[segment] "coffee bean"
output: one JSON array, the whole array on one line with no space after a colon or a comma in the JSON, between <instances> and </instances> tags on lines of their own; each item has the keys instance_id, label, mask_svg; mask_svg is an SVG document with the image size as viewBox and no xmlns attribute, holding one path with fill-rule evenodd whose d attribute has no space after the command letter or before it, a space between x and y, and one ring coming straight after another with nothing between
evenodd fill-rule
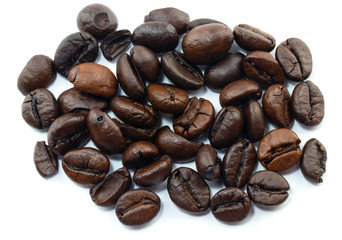
<instances>
[{"instance_id":1,"label":"coffee bean","mask_svg":"<svg viewBox=\"0 0 342 240\"><path fill-rule=\"evenodd\" d=\"M224 184L228 187L232 187L243 188L247 183L254 170L257 163L256 152L254 147L252 143L246 140L240 140L231 145L225 154L223 160L221 169L222 173L222 177Z\"/></svg>"},{"instance_id":2,"label":"coffee bean","mask_svg":"<svg viewBox=\"0 0 342 240\"><path fill-rule=\"evenodd\" d=\"M221 174L220 173L221 159L218 157L217 152L211 145L207 144L203 146L202 146L197 153L196 158L196 168L200 176L206 180L211 181L219 181L220 179Z\"/></svg>"},{"instance_id":3,"label":"coffee bean","mask_svg":"<svg viewBox=\"0 0 342 240\"><path fill-rule=\"evenodd\" d=\"M182 48L184 53L185 59L195 64L209 64L214 62L224 57L225 55L231 47L234 40L234 37L231 29L227 26L220 24L213 23L199 26L193 29L186 33L183 39L182 44Z\"/></svg>"},{"instance_id":4,"label":"coffee bean","mask_svg":"<svg viewBox=\"0 0 342 240\"><path fill-rule=\"evenodd\" d=\"M261 164L268 170L278 172L287 170L295 166L300 159L302 154L301 150L299 145L301 141L296 134L292 131L288 129L284 128L278 128L280 129L275 129L269 132L260 140L257 151L257 157Z\"/></svg>"},{"instance_id":5,"label":"coffee bean","mask_svg":"<svg viewBox=\"0 0 342 240\"><path fill-rule=\"evenodd\" d=\"M17 86L19 90L23 95L27 95L30 92L36 89L41 88L46 88L54 81L56 77L56 73L53 60L46 56L42 55L35 55L28 61L26 65L21 72L18 78L17 82Z\"/></svg>"},{"instance_id":6,"label":"coffee bean","mask_svg":"<svg viewBox=\"0 0 342 240\"><path fill-rule=\"evenodd\" d=\"M218 219L224 222L237 222L241 221L247 217L252 208L250 199L245 192L238 188L233 187L229 187L221 190L215 194L211 200L211 209L214 216Z\"/></svg>"},{"instance_id":7,"label":"coffee bean","mask_svg":"<svg viewBox=\"0 0 342 240\"><path fill-rule=\"evenodd\" d=\"M326 170L327 153L326 149L322 143L318 140L314 138L312 138L304 145L303 152L300 164L300 167L302 172L305 177L312 181L319 183L323 182L323 181L322 177Z\"/></svg>"},{"instance_id":8,"label":"coffee bean","mask_svg":"<svg viewBox=\"0 0 342 240\"><path fill-rule=\"evenodd\" d=\"M225 25L225 24L219 21L213 19L205 18L198 18L200 19L196 19L188 23L186 30L187 33L189 31L196 27L203 25L214 23L219 23Z\"/></svg>"},{"instance_id":9,"label":"coffee bean","mask_svg":"<svg viewBox=\"0 0 342 240\"><path fill-rule=\"evenodd\" d=\"M116 206L116 214L120 222L126 225L132 226L133 225L138 225L146 223L153 219L158 213L161 205L159 196L153 192L148 190L139 189L135 189L127 192L122 195L118 200Z\"/></svg>"},{"instance_id":10,"label":"coffee bean","mask_svg":"<svg viewBox=\"0 0 342 240\"><path fill-rule=\"evenodd\" d=\"M109 170L110 164L109 160L106 155L99 151L93 148L85 147L68 151L63 157L62 162L62 166L64 171L69 178L74 181L81 184L87 185L91 184L95 184L100 181L105 177Z\"/></svg>"},{"instance_id":11,"label":"coffee bean","mask_svg":"<svg viewBox=\"0 0 342 240\"><path fill-rule=\"evenodd\" d=\"M270 52L274 49L276 42L275 38L271 35L265 32L264 32L257 28L246 24L240 24L235 27L233 31L235 40L238 45L242 48L249 51L253 51L258 50Z\"/></svg>"},{"instance_id":12,"label":"coffee bean","mask_svg":"<svg viewBox=\"0 0 342 240\"><path fill-rule=\"evenodd\" d=\"M62 41L59 45L57 49L55 54L54 61L56 71L62 75L62 76L67 77L70 70L77 65L87 62L94 62L98 55L98 44L95 38L90 34L86 32L77 32L72 34L71 34L64 39Z\"/></svg>"},{"instance_id":13,"label":"coffee bean","mask_svg":"<svg viewBox=\"0 0 342 240\"><path fill-rule=\"evenodd\" d=\"M175 50L164 53L161 59L161 65L164 73L176 86L186 90L197 90L204 85L204 78L200 69L195 65L189 63L184 59L184 55L178 51Z\"/></svg>"},{"instance_id":14,"label":"coffee bean","mask_svg":"<svg viewBox=\"0 0 342 240\"><path fill-rule=\"evenodd\" d=\"M207 210L209 206L210 202L210 192L209 188L207 184L198 173L190 168L186 167L181 167L174 170L171 174L168 180L167 185L167 189L170 197L173 202L179 207L188 211L193 212L203 212Z\"/></svg>"},{"instance_id":15,"label":"coffee bean","mask_svg":"<svg viewBox=\"0 0 342 240\"><path fill-rule=\"evenodd\" d=\"M320 124L324 117L324 99L323 95L318 87L311 81L308 80L301 83L297 84L295 88L292 93L291 102L291 107L292 113L295 119L299 122L303 124L308 126L312 126Z\"/></svg>"},{"instance_id":16,"label":"coffee bean","mask_svg":"<svg viewBox=\"0 0 342 240\"><path fill-rule=\"evenodd\" d=\"M288 197L288 191L290 187L288 183L284 177L277 173L272 171L265 170L263 171L258 171L252 175L247 186L247 192L251 200L255 203L259 205L267 206L271 206L278 205L284 202Z\"/></svg>"},{"instance_id":17,"label":"coffee bean","mask_svg":"<svg viewBox=\"0 0 342 240\"><path fill-rule=\"evenodd\" d=\"M289 38L283 42L277 47L276 52L276 58L280 65L284 73L285 77L291 80L296 81L302 81L308 78L312 71L312 58L311 53L307 45L301 40L297 38Z\"/></svg>"},{"instance_id":18,"label":"coffee bean","mask_svg":"<svg viewBox=\"0 0 342 240\"><path fill-rule=\"evenodd\" d=\"M105 37L102 41L100 47L101 50L105 58L109 61L111 61L128 47L131 43L131 33L128 29L124 29L118 31L112 32Z\"/></svg>"},{"instance_id":19,"label":"coffee bean","mask_svg":"<svg viewBox=\"0 0 342 240\"><path fill-rule=\"evenodd\" d=\"M49 177L57 173L58 171L58 161L57 156L53 153L48 145L46 145L44 141L38 141L35 146L34 151L34 155L33 160L34 158L34 163L39 174L43 177Z\"/></svg>"},{"instance_id":20,"label":"coffee bean","mask_svg":"<svg viewBox=\"0 0 342 240\"><path fill-rule=\"evenodd\" d=\"M101 4L95 3L96 4L91 4L83 8L79 13L77 17L77 25L79 30L82 31L88 32L96 38L100 40L109 34L115 31L118 25L118 20L116 16L112 10L106 6Z\"/></svg>"},{"instance_id":21,"label":"coffee bean","mask_svg":"<svg viewBox=\"0 0 342 240\"><path fill-rule=\"evenodd\" d=\"M159 154L159 150L158 150L157 146L150 142L144 141L139 141L133 143L124 150L122 157L122 165L128 168L140 168L148 164L154 160Z\"/></svg>"},{"instance_id":22,"label":"coffee bean","mask_svg":"<svg viewBox=\"0 0 342 240\"><path fill-rule=\"evenodd\" d=\"M265 114L270 122L274 124L278 127L289 128L293 123L293 117L291 111L291 105L290 107L291 98L289 92L285 86L280 84L274 84L267 88L264 94L262 99L262 103Z\"/></svg>"},{"instance_id":23,"label":"coffee bean","mask_svg":"<svg viewBox=\"0 0 342 240\"><path fill-rule=\"evenodd\" d=\"M245 58L243 63L244 71L247 77L260 83L261 87L266 88L273 84L283 84L284 80L284 75L278 63L270 53L263 51L254 51L247 54Z\"/></svg>"},{"instance_id":24,"label":"coffee bean","mask_svg":"<svg viewBox=\"0 0 342 240\"><path fill-rule=\"evenodd\" d=\"M263 137L266 126L265 118L263 109L257 101L251 100L246 106L244 110L245 120L245 134L246 138L252 142L256 142L260 140Z\"/></svg>"},{"instance_id":25,"label":"coffee bean","mask_svg":"<svg viewBox=\"0 0 342 240\"><path fill-rule=\"evenodd\" d=\"M91 188L89 192L92 200L96 205L107 207L105 206L114 206L117 201L121 195L130 190L132 182L130 174L127 168L123 167L118 169L105 177L102 181L99 182Z\"/></svg>"},{"instance_id":26,"label":"coffee bean","mask_svg":"<svg viewBox=\"0 0 342 240\"><path fill-rule=\"evenodd\" d=\"M52 123L59 115L58 110L58 105L56 100L53 94L47 89L40 88L30 92L25 98L22 104L22 116L26 123L35 128L41 129L48 128Z\"/></svg>"}]
</instances>

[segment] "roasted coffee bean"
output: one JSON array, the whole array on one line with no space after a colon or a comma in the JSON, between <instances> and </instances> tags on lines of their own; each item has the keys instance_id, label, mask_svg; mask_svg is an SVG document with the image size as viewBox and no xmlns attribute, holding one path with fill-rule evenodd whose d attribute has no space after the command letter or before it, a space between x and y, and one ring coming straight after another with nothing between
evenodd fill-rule
<instances>
[{"instance_id":1,"label":"roasted coffee bean","mask_svg":"<svg viewBox=\"0 0 342 240\"><path fill-rule=\"evenodd\" d=\"M169 51L175 49L178 44L179 40L179 36L175 28L171 24L164 22L156 21L151 22L147 22L139 26L133 31L132 38L132 43L135 45L142 45L148 48L157 53Z\"/></svg>"},{"instance_id":2,"label":"roasted coffee bean","mask_svg":"<svg viewBox=\"0 0 342 240\"><path fill-rule=\"evenodd\" d=\"M126 143L119 126L116 122L113 121L109 115L98 108L94 108L89 111L87 118L87 125L90 135L91 139L98 148L105 153L110 155L123 152L126 147Z\"/></svg>"},{"instance_id":3,"label":"roasted coffee bean","mask_svg":"<svg viewBox=\"0 0 342 240\"><path fill-rule=\"evenodd\" d=\"M167 52L162 56L161 61L161 65L164 73L167 77L169 79L177 86L183 89L188 90L196 90L200 88L204 85L204 78L200 69L196 65L188 63L184 58L184 55L177 50Z\"/></svg>"},{"instance_id":4,"label":"roasted coffee bean","mask_svg":"<svg viewBox=\"0 0 342 240\"><path fill-rule=\"evenodd\" d=\"M260 140L263 137L266 126L265 118L263 109L258 102L253 100L249 102L246 106L244 110L245 122L245 134L246 138L252 142L256 142Z\"/></svg>"},{"instance_id":5,"label":"roasted coffee bean","mask_svg":"<svg viewBox=\"0 0 342 240\"><path fill-rule=\"evenodd\" d=\"M100 181L105 177L109 170L110 164L109 160L107 156L101 152L93 148L85 147L83 148L76 149L68 151L63 157L62 164L63 170L70 179L78 183L86 185L91 184L95 184Z\"/></svg>"},{"instance_id":6,"label":"roasted coffee bean","mask_svg":"<svg viewBox=\"0 0 342 240\"><path fill-rule=\"evenodd\" d=\"M218 219L224 222L237 222L241 221L247 217L252 207L251 202L247 194L240 189L235 187L229 187L221 190L214 195L211 200L211 210L214 216Z\"/></svg>"},{"instance_id":7,"label":"roasted coffee bean","mask_svg":"<svg viewBox=\"0 0 342 240\"><path fill-rule=\"evenodd\" d=\"M209 130L208 137L211 145L215 148L219 149L228 147L232 144L243 134L244 126L244 118L242 113L237 107L233 106L226 106L219 111L214 120Z\"/></svg>"},{"instance_id":8,"label":"roasted coffee bean","mask_svg":"<svg viewBox=\"0 0 342 240\"><path fill-rule=\"evenodd\" d=\"M160 111L165 113L178 114L184 111L189 101L189 97L186 91L169 84L164 84L150 83L147 88L147 96L149 101L156 110Z\"/></svg>"},{"instance_id":9,"label":"roasted coffee bean","mask_svg":"<svg viewBox=\"0 0 342 240\"><path fill-rule=\"evenodd\" d=\"M221 176L220 172L221 160L218 156L216 151L211 145L207 144L203 146L202 146L197 153L196 158L196 168L200 176L206 180L211 181L219 181Z\"/></svg>"},{"instance_id":10,"label":"roasted coffee bean","mask_svg":"<svg viewBox=\"0 0 342 240\"><path fill-rule=\"evenodd\" d=\"M117 201L121 195L130 190L132 183L131 177L129 172L127 168L123 167L118 169L105 177L102 181L99 182L91 188L89 192L92 200L96 205L103 206L114 206Z\"/></svg>"},{"instance_id":11,"label":"roasted coffee bean","mask_svg":"<svg viewBox=\"0 0 342 240\"><path fill-rule=\"evenodd\" d=\"M203 134L210 126L215 116L215 110L211 102L207 100L202 98L198 99L197 97L192 97L189 102L183 113L179 115L175 115L173 121L173 128L176 133L188 139L193 139Z\"/></svg>"},{"instance_id":12,"label":"roasted coffee bean","mask_svg":"<svg viewBox=\"0 0 342 240\"><path fill-rule=\"evenodd\" d=\"M95 3L96 4L91 4L83 8L79 13L77 17L77 25L79 30L82 31L88 32L98 39L102 39L109 34L115 31L118 25L118 20L116 16L112 10L106 6L101 4Z\"/></svg>"},{"instance_id":13,"label":"roasted coffee bean","mask_svg":"<svg viewBox=\"0 0 342 240\"><path fill-rule=\"evenodd\" d=\"M132 100L124 96L115 96L111 101L111 108L115 115L121 120L127 123L136 127L143 128L149 128L153 127L157 124L159 120L159 116L158 112L153 109L153 107L147 104L143 104Z\"/></svg>"},{"instance_id":14,"label":"roasted coffee bean","mask_svg":"<svg viewBox=\"0 0 342 240\"><path fill-rule=\"evenodd\" d=\"M234 40L233 32L229 27L221 24L211 23L213 24L208 24L199 26L193 29L186 33L183 39L182 44L182 48L184 53L185 59L195 64L209 64L214 62L224 57L225 55L231 47Z\"/></svg>"},{"instance_id":15,"label":"roasted coffee bean","mask_svg":"<svg viewBox=\"0 0 342 240\"><path fill-rule=\"evenodd\" d=\"M208 66L205 71L205 78L206 84L212 91L219 92L228 84L236 80L242 79L243 75L244 77L243 64L244 54L237 52L232 53L228 53L225 57L218 61Z\"/></svg>"},{"instance_id":16,"label":"roasted coffee bean","mask_svg":"<svg viewBox=\"0 0 342 240\"><path fill-rule=\"evenodd\" d=\"M53 60L46 56L42 55L35 55L28 61L26 65L21 72L18 78L17 82L17 86L19 90L23 95L27 95L30 92L36 89L41 88L46 88L55 80L56 76L56 72L54 66Z\"/></svg>"},{"instance_id":17,"label":"roasted coffee bean","mask_svg":"<svg viewBox=\"0 0 342 240\"><path fill-rule=\"evenodd\" d=\"M254 147L252 143L246 140L241 140L236 142L232 145L230 147L225 154L223 160L221 168L223 183L228 187L232 187L243 188L247 183L254 170L257 163L256 152Z\"/></svg>"},{"instance_id":18,"label":"roasted coffee bean","mask_svg":"<svg viewBox=\"0 0 342 240\"><path fill-rule=\"evenodd\" d=\"M207 210L209 206L210 202L210 190L207 184L203 179L197 172L190 168L186 167L180 167L173 171L168 179L167 185L167 189L170 197L173 202L179 207L188 211L193 212L203 212Z\"/></svg>"},{"instance_id":19,"label":"roasted coffee bean","mask_svg":"<svg viewBox=\"0 0 342 240\"><path fill-rule=\"evenodd\" d=\"M144 141L140 141L133 143L124 150L122 157L122 165L128 168L140 168L148 164L154 160L159 154L159 150L158 150L157 146L150 142Z\"/></svg>"},{"instance_id":20,"label":"roasted coffee bean","mask_svg":"<svg viewBox=\"0 0 342 240\"><path fill-rule=\"evenodd\" d=\"M247 192L251 200L255 203L259 205L267 206L271 206L278 205L284 202L288 197L288 191L290 187L288 183L284 177L277 173L272 171L265 170L263 171L258 171L252 175L247 186Z\"/></svg>"},{"instance_id":21,"label":"roasted coffee bean","mask_svg":"<svg viewBox=\"0 0 342 240\"><path fill-rule=\"evenodd\" d=\"M291 108L293 116L297 121L303 124L308 126L312 126L320 124L324 117L324 99L323 95L318 87L311 81L308 80L298 84L295 88L292 93L291 102Z\"/></svg>"},{"instance_id":22,"label":"roasted coffee bean","mask_svg":"<svg viewBox=\"0 0 342 240\"><path fill-rule=\"evenodd\" d=\"M73 67L82 63L89 62L93 62L97 59L99 49L98 44L95 38L90 34L86 32L77 32L68 36L64 39L62 41L59 45L57 49L55 54L54 61L56 71L62 75L62 76L67 77L69 72Z\"/></svg>"},{"instance_id":23,"label":"roasted coffee bean","mask_svg":"<svg viewBox=\"0 0 342 240\"><path fill-rule=\"evenodd\" d=\"M312 71L312 58L311 53L307 45L301 40L297 38L289 38L283 42L277 47L275 56L284 73L285 77L291 80L296 81L302 81L308 78Z\"/></svg>"},{"instance_id":24,"label":"roasted coffee bean","mask_svg":"<svg viewBox=\"0 0 342 240\"><path fill-rule=\"evenodd\" d=\"M166 22L172 24L175 28L177 30L178 34L181 34L185 32L187 26L190 21L189 15L186 13L176 8L171 7L167 7L167 8L156 9L150 12L148 16L147 14L144 19L145 22L156 21Z\"/></svg>"},{"instance_id":25,"label":"roasted coffee bean","mask_svg":"<svg viewBox=\"0 0 342 240\"><path fill-rule=\"evenodd\" d=\"M318 140L314 138L312 138L304 145L303 152L301 160L300 165L301 170L304 176L314 182L319 183L323 182L323 181L322 177L326 170L327 153L326 149L322 143Z\"/></svg>"},{"instance_id":26,"label":"roasted coffee bean","mask_svg":"<svg viewBox=\"0 0 342 240\"><path fill-rule=\"evenodd\" d=\"M146 166L139 169L134 173L133 180L136 184L145 187L149 187L157 185L163 182L167 179L171 172L173 163L171 157L167 156L168 155L163 155L157 160Z\"/></svg>"},{"instance_id":27,"label":"roasted coffee bean","mask_svg":"<svg viewBox=\"0 0 342 240\"><path fill-rule=\"evenodd\" d=\"M254 51L247 54L245 58L243 63L244 71L248 78L256 81L260 83L261 87L266 88L273 84L283 84L284 80L284 75L278 63L270 53L263 51Z\"/></svg>"},{"instance_id":28,"label":"roasted coffee bean","mask_svg":"<svg viewBox=\"0 0 342 240\"><path fill-rule=\"evenodd\" d=\"M133 47L130 51L131 59L139 73L142 79L151 82L156 82L159 78L161 74L161 68L159 60L156 54L151 50L146 47L139 45Z\"/></svg>"},{"instance_id":29,"label":"roasted coffee bean","mask_svg":"<svg viewBox=\"0 0 342 240\"><path fill-rule=\"evenodd\" d=\"M155 136L154 143L158 148L161 154L163 154L171 156L173 160L177 161L182 160L190 160L195 157L199 149L203 146L203 142L192 142L170 130L169 126L164 126L158 130Z\"/></svg>"},{"instance_id":30,"label":"roasted coffee bean","mask_svg":"<svg viewBox=\"0 0 342 240\"><path fill-rule=\"evenodd\" d=\"M293 123L293 119L291 111L290 103L291 99L289 92L285 86L278 84L274 84L267 88L263 96L262 100L262 104L265 114L270 122L274 124L278 127L289 128Z\"/></svg>"},{"instance_id":31,"label":"roasted coffee bean","mask_svg":"<svg viewBox=\"0 0 342 240\"><path fill-rule=\"evenodd\" d=\"M292 131L288 129L284 128L279 128L269 132L260 140L257 151L257 157L261 164L268 170L278 172L287 170L296 165L301 158L302 152L299 145L301 141L296 134Z\"/></svg>"},{"instance_id":32,"label":"roasted coffee bean","mask_svg":"<svg viewBox=\"0 0 342 240\"><path fill-rule=\"evenodd\" d=\"M229 105L238 105L246 102L249 100L253 100L260 99L262 92L259 86L259 84L252 80L245 79L241 79L241 80L234 81L225 86L221 92L219 97L220 103L222 107Z\"/></svg>"},{"instance_id":33,"label":"roasted coffee bean","mask_svg":"<svg viewBox=\"0 0 342 240\"><path fill-rule=\"evenodd\" d=\"M59 115L57 102L53 94L48 90L43 88L39 88L30 92L25 98L22 104L22 116L26 123L35 128L41 129L48 128L51 124Z\"/></svg>"},{"instance_id":34,"label":"roasted coffee bean","mask_svg":"<svg viewBox=\"0 0 342 240\"><path fill-rule=\"evenodd\" d=\"M234 35L234 38L237 44L242 48L249 51L253 51L258 50L270 52L274 49L276 42L275 38L271 35L265 32L264 32L257 28L246 24L240 24L235 27L233 31Z\"/></svg>"},{"instance_id":35,"label":"roasted coffee bean","mask_svg":"<svg viewBox=\"0 0 342 240\"><path fill-rule=\"evenodd\" d=\"M110 69L102 65L95 63L84 63L78 65L71 69L68 76L68 80L74 84L75 89L84 92L103 97L111 97L115 95L118 89L116 77Z\"/></svg>"},{"instance_id":36,"label":"roasted coffee bean","mask_svg":"<svg viewBox=\"0 0 342 240\"><path fill-rule=\"evenodd\" d=\"M112 32L105 37L102 41L100 47L101 50L104 56L107 60L111 61L123 51L131 44L131 33L128 29L124 29L118 31Z\"/></svg>"},{"instance_id":37,"label":"roasted coffee bean","mask_svg":"<svg viewBox=\"0 0 342 240\"><path fill-rule=\"evenodd\" d=\"M49 129L47 134L48 144L52 151L59 156L64 155L68 151L72 149L78 148L84 145L89 139L89 135L86 123L86 115L81 112L79 113L67 113L61 116L54 120Z\"/></svg>"},{"instance_id":38,"label":"roasted coffee bean","mask_svg":"<svg viewBox=\"0 0 342 240\"><path fill-rule=\"evenodd\" d=\"M120 222L126 225L132 226L133 225L138 225L146 223L153 219L158 213L160 209L160 199L158 195L153 192L148 190L139 189L135 189L127 192L122 195L118 200L116 206L116 214Z\"/></svg>"},{"instance_id":39,"label":"roasted coffee bean","mask_svg":"<svg viewBox=\"0 0 342 240\"><path fill-rule=\"evenodd\" d=\"M205 18L198 18L200 19L196 19L188 23L186 30L186 32L187 32L198 26L214 23L219 23L224 25L226 25L221 22L213 19Z\"/></svg>"},{"instance_id":40,"label":"roasted coffee bean","mask_svg":"<svg viewBox=\"0 0 342 240\"><path fill-rule=\"evenodd\" d=\"M48 145L46 145L44 141L38 141L35 146L34 151L34 155L33 160L34 158L34 163L39 174L43 177L49 177L57 173L58 171L58 161L57 156L53 153Z\"/></svg>"}]
</instances>

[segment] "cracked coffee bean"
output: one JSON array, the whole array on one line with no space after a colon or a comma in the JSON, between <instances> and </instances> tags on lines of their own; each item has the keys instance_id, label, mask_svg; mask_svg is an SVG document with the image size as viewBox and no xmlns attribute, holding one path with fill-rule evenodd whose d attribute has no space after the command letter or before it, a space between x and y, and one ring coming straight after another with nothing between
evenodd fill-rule
<instances>
[{"instance_id":1,"label":"cracked coffee bean","mask_svg":"<svg viewBox=\"0 0 342 240\"><path fill-rule=\"evenodd\" d=\"M203 146L202 146L197 153L195 162L196 164L196 168L200 176L206 180L211 181L220 181L221 175L220 171L221 165L221 160L218 156L217 152L211 145L207 144Z\"/></svg>"},{"instance_id":2,"label":"cracked coffee bean","mask_svg":"<svg viewBox=\"0 0 342 240\"><path fill-rule=\"evenodd\" d=\"M244 109L245 123L245 134L246 138L252 142L256 142L260 140L263 136L265 131L266 125L264 114L264 110L263 109L257 101L253 100L246 105Z\"/></svg>"},{"instance_id":3,"label":"cracked coffee bean","mask_svg":"<svg viewBox=\"0 0 342 240\"><path fill-rule=\"evenodd\" d=\"M131 33L128 29L124 29L118 31L112 32L105 37L102 41L100 47L101 50L104 56L108 61L112 61L113 60L131 44Z\"/></svg>"},{"instance_id":4,"label":"cracked coffee bean","mask_svg":"<svg viewBox=\"0 0 342 240\"><path fill-rule=\"evenodd\" d=\"M57 173L58 171L58 161L57 157L51 150L49 146L45 144L45 141L38 141L35 146L34 151L34 157L33 157L36 168L39 174L43 177L49 177Z\"/></svg>"},{"instance_id":5,"label":"cracked coffee bean","mask_svg":"<svg viewBox=\"0 0 342 240\"><path fill-rule=\"evenodd\" d=\"M218 23L226 26L225 24L219 21L213 19L205 18L197 18L199 19L192 20L192 21L188 23L186 30L187 33L189 31L196 27L203 25L214 23Z\"/></svg>"},{"instance_id":6,"label":"cracked coffee bean","mask_svg":"<svg viewBox=\"0 0 342 240\"><path fill-rule=\"evenodd\" d=\"M140 168L152 162L155 158L159 156L159 151L157 147L157 146L150 142L144 141L139 141L133 143L124 150L122 157L122 165L128 168Z\"/></svg>"},{"instance_id":7,"label":"cracked coffee bean","mask_svg":"<svg viewBox=\"0 0 342 240\"><path fill-rule=\"evenodd\" d=\"M186 167L181 167L174 170L171 174L168 180L167 185L167 189L170 197L173 202L179 207L188 211L193 212L202 212L206 211L209 207L210 201L210 192L209 187L203 179L197 172L190 168Z\"/></svg>"}]
</instances>

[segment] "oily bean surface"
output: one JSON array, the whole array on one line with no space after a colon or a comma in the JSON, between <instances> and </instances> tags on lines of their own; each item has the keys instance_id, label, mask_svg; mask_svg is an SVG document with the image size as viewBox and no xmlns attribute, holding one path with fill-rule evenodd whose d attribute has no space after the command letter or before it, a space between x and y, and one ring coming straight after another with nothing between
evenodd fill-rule
<instances>
[{"instance_id":1,"label":"oily bean surface","mask_svg":"<svg viewBox=\"0 0 342 240\"><path fill-rule=\"evenodd\" d=\"M124 29L118 31L112 32L105 37L102 41L100 47L101 50L104 56L108 61L112 61L131 44L131 33L128 29Z\"/></svg>"},{"instance_id":2,"label":"oily bean surface","mask_svg":"<svg viewBox=\"0 0 342 240\"><path fill-rule=\"evenodd\" d=\"M245 134L246 138L252 142L256 142L260 140L263 136L265 131L266 125L265 117L264 115L264 111L260 104L257 101L253 100L248 103L247 104L244 109L245 123Z\"/></svg>"},{"instance_id":3,"label":"oily bean surface","mask_svg":"<svg viewBox=\"0 0 342 240\"><path fill-rule=\"evenodd\" d=\"M196 168L200 176L206 180L211 181L220 181L221 175L220 171L221 167L221 160L218 156L217 151L209 144L205 144L207 145L202 146L197 153L195 162L196 164Z\"/></svg>"},{"instance_id":4,"label":"oily bean surface","mask_svg":"<svg viewBox=\"0 0 342 240\"><path fill-rule=\"evenodd\" d=\"M34 151L34 155L33 160L34 158L34 163L39 174L43 177L49 177L57 173L58 171L58 161L57 157L51 150L49 146L45 144L45 141L38 141L35 146Z\"/></svg>"},{"instance_id":5,"label":"oily bean surface","mask_svg":"<svg viewBox=\"0 0 342 240\"><path fill-rule=\"evenodd\" d=\"M146 141L139 141L133 143L124 150L122 157L122 165L128 168L140 168L150 163L158 156L159 156L159 151L156 145L150 142Z\"/></svg>"},{"instance_id":6,"label":"oily bean surface","mask_svg":"<svg viewBox=\"0 0 342 240\"><path fill-rule=\"evenodd\" d=\"M219 21L213 19L205 18L197 18L199 19L192 20L192 21L188 23L186 30L186 32L187 32L193 29L194 28L199 26L213 23L217 23L225 25L225 24Z\"/></svg>"}]
</instances>

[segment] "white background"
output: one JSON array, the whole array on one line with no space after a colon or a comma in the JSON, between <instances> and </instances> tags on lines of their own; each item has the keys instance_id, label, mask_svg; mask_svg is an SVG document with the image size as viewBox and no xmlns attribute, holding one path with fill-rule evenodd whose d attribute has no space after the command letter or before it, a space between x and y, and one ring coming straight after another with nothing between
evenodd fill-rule
<instances>
[{"instance_id":1,"label":"white background","mask_svg":"<svg viewBox=\"0 0 342 240\"><path fill-rule=\"evenodd\" d=\"M292 128L302 140L301 146L312 137L316 137L326 146L328 153L327 170L322 184L314 184L305 179L298 167L284 174L291 187L289 199L282 205L274 208L261 208L254 205L251 214L243 222L235 224L226 224L215 219L210 211L198 215L190 214L175 206L171 201L165 189L166 183L152 189L160 196L162 203L161 211L150 223L136 227L128 227L121 224L116 217L113 209L97 207L91 200L87 188L79 186L68 179L61 168L58 174L48 179L43 179L36 171L33 161L33 149L37 140L46 140L46 132L33 129L25 123L21 116L21 105L24 98L17 89L17 78L25 64L33 55L44 54L52 58L59 43L66 36L77 31L76 18L79 11L92 1L13 1L2 2L0 18L1 30L0 58L1 77L1 103L0 131L1 135L0 184L0 239L116 239L123 237L146 239L183 238L201 239L213 236L225 239L241 238L268 239L286 239L293 238L320 239L328 237L341 240L341 176L342 166L340 137L342 133L340 121L342 80L341 75L341 8L337 5L338 1L234 1L127 1L101 1L114 11L119 20L119 29L128 29L133 32L151 10L162 7L173 6L189 13L191 20L202 17L217 19L225 23L232 28L239 23L245 23L258 27L274 36L278 44L290 37L298 37L308 44L313 56L313 71L310 78L324 93L326 114L322 123L316 127L304 127L296 122ZM189 94L209 99L213 102L217 113L220 108L217 94L205 88ZM73 85L59 76L49 88L56 96ZM108 63L101 54L97 62L107 66L115 73L115 61ZM121 167L120 156L111 159L111 172ZM224 185L210 183L212 197ZM285 84L292 93L294 83L289 81ZM194 163L184 164L194 168ZM239 50L234 43L233 51ZM264 169L259 163L257 170ZM170 124L165 119L162 124ZM175 164L174 169L182 165ZM86 146L94 146L90 143Z\"/></svg>"}]
</instances>

